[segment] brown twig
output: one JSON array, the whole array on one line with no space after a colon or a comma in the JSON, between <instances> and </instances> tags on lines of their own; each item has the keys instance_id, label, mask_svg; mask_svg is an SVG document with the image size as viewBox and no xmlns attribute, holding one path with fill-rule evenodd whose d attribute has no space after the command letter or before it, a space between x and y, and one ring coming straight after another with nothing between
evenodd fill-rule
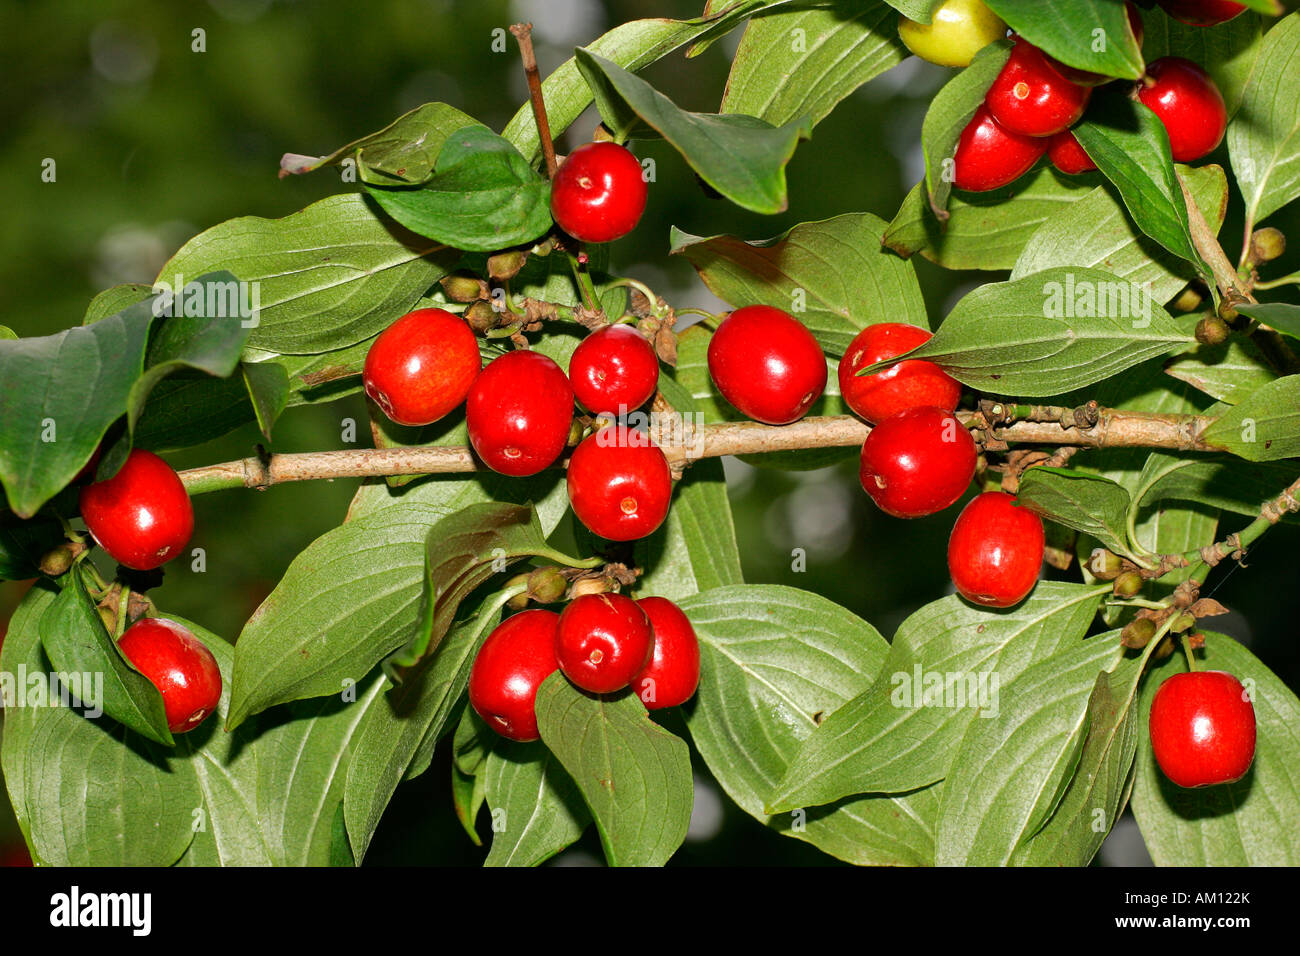
<instances>
[{"instance_id":1,"label":"brown twig","mask_svg":"<svg viewBox=\"0 0 1300 956\"><path fill-rule=\"evenodd\" d=\"M510 26L510 31L517 39L526 76L532 108L545 161L548 178L554 178L558 165L543 95L538 67L531 38L532 23L521 23Z\"/></svg>"}]
</instances>

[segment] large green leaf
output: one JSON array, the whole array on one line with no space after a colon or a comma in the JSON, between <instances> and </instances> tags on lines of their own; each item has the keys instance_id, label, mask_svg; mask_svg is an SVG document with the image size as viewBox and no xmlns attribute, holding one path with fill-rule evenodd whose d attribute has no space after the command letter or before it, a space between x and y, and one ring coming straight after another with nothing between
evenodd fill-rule
<instances>
[{"instance_id":1,"label":"large green leaf","mask_svg":"<svg viewBox=\"0 0 1300 956\"><path fill-rule=\"evenodd\" d=\"M855 89L899 63L908 54L897 35L895 10L879 0L835 0L812 8L775 9L752 18L734 55L720 112L748 114L778 125L805 115L816 124Z\"/></svg>"},{"instance_id":2,"label":"large green leaf","mask_svg":"<svg viewBox=\"0 0 1300 956\"><path fill-rule=\"evenodd\" d=\"M526 243L539 237L551 227L550 184L537 173L511 143L481 126L466 126L449 137L438 156L433 175L417 187L389 187L366 182L368 192L388 214L413 232L461 250L492 251Z\"/></svg>"},{"instance_id":3,"label":"large green leaf","mask_svg":"<svg viewBox=\"0 0 1300 956\"><path fill-rule=\"evenodd\" d=\"M869 213L855 213L797 226L770 240L748 242L729 236L695 237L674 229L671 235L671 252L688 258L710 290L734 307L758 304L773 305L794 313L832 355L842 355L858 330L881 321L904 322L928 328L925 306L912 264L881 249L886 223Z\"/></svg>"},{"instance_id":4,"label":"large green leaf","mask_svg":"<svg viewBox=\"0 0 1300 956\"><path fill-rule=\"evenodd\" d=\"M1217 346L1200 345L1178 356L1165 367L1168 375L1187 383L1218 400L1234 405L1253 392L1276 378L1261 350L1249 337L1233 336Z\"/></svg>"},{"instance_id":5,"label":"large green leaf","mask_svg":"<svg viewBox=\"0 0 1300 956\"><path fill-rule=\"evenodd\" d=\"M489 752L480 771L488 804L492 811L493 837L484 866L537 866L576 841L592 818L572 779L554 755L540 742L522 744L500 739Z\"/></svg>"},{"instance_id":6,"label":"large green leaf","mask_svg":"<svg viewBox=\"0 0 1300 956\"><path fill-rule=\"evenodd\" d=\"M686 722L697 749L724 790L744 811L780 833L806 841L839 858L863 865L925 865L933 862L933 825L937 817L938 787L898 796L878 795L846 798L828 807L770 817L764 811L764 801L805 739L813 733L822 718L868 688L888 654L888 645L872 626L822 596L782 586L753 585L717 588L683 599L680 605L689 618L701 643L701 683L695 703L686 707Z\"/></svg>"},{"instance_id":7,"label":"large green leaf","mask_svg":"<svg viewBox=\"0 0 1300 956\"><path fill-rule=\"evenodd\" d=\"M758 118L740 114L706 114L685 112L643 80L614 63L588 50L578 49L576 58L604 116L615 126L621 125L613 116L626 116L628 111L674 146L693 170L710 186L739 206L758 213L777 213L787 209L785 168L799 140L810 137L811 124L807 118L799 118L777 127Z\"/></svg>"},{"instance_id":8,"label":"large green leaf","mask_svg":"<svg viewBox=\"0 0 1300 956\"><path fill-rule=\"evenodd\" d=\"M1250 461L1269 461L1300 456L1300 375L1289 375L1269 383L1253 391L1238 404L1224 411L1203 433L1202 439Z\"/></svg>"},{"instance_id":9,"label":"large green leaf","mask_svg":"<svg viewBox=\"0 0 1300 956\"><path fill-rule=\"evenodd\" d=\"M1256 60L1244 86L1240 108L1227 132L1229 155L1246 208L1248 223L1258 223L1300 195L1300 11L1281 20L1265 34Z\"/></svg>"},{"instance_id":10,"label":"large green leaf","mask_svg":"<svg viewBox=\"0 0 1300 956\"><path fill-rule=\"evenodd\" d=\"M293 354L308 354L343 348L376 334L409 309L422 293L450 270L459 253L412 233L380 214L373 202L358 194L342 194L326 198L284 219L240 218L216 225L187 242L163 268L158 279L174 285L176 276L194 276L217 269L226 269L248 285L250 300L256 288L260 321L248 339L252 347Z\"/></svg>"},{"instance_id":11,"label":"large green leaf","mask_svg":"<svg viewBox=\"0 0 1300 956\"><path fill-rule=\"evenodd\" d=\"M1025 470L1017 494L1019 504L1059 524L1090 534L1116 553L1127 553L1125 525L1130 499L1128 492L1115 481L1069 469L1038 466Z\"/></svg>"},{"instance_id":12,"label":"large green leaf","mask_svg":"<svg viewBox=\"0 0 1300 956\"><path fill-rule=\"evenodd\" d=\"M1255 711L1257 736L1255 762L1245 777L1236 783L1197 789L1184 789L1172 784L1157 767L1149 742L1148 724L1151 702L1160 683L1186 668L1182 655L1175 654L1149 672L1143 683L1138 713L1140 730L1135 783L1132 794L1132 807L1148 850L1157 866L1300 866L1300 847L1294 822L1300 814L1300 699L1247 649L1228 636L1207 632L1205 648L1199 653L1198 668L1228 671L1246 684L1251 693Z\"/></svg>"},{"instance_id":13,"label":"large green leaf","mask_svg":"<svg viewBox=\"0 0 1300 956\"><path fill-rule=\"evenodd\" d=\"M1239 311L1291 337L1300 339L1300 305L1294 303L1278 302L1262 302L1239 307Z\"/></svg>"},{"instance_id":14,"label":"large green leaf","mask_svg":"<svg viewBox=\"0 0 1300 956\"><path fill-rule=\"evenodd\" d=\"M1249 463L1235 457L1196 455L1183 456L1162 452L1152 452L1135 484L1134 499L1140 506L1151 506L1164 499L1178 499L1253 517L1257 516L1262 503L1274 497L1291 484L1300 472L1300 467L1286 463ZM1291 515L1288 520L1300 521L1300 516Z\"/></svg>"},{"instance_id":15,"label":"large green leaf","mask_svg":"<svg viewBox=\"0 0 1300 956\"><path fill-rule=\"evenodd\" d=\"M987 46L977 54L970 64L944 86L931 102L923 121L921 137L926 172L925 183L928 203L940 218L946 218L946 208L953 188L955 155L961 134L984 101L987 91L1009 58L1011 45L1004 40Z\"/></svg>"},{"instance_id":16,"label":"large green leaf","mask_svg":"<svg viewBox=\"0 0 1300 956\"><path fill-rule=\"evenodd\" d=\"M649 719L644 706L635 694L596 696L579 690L558 670L543 682L537 693L536 712L542 740L575 782L597 826L608 863L613 866L656 866L665 864L686 837L693 802L693 781L687 744Z\"/></svg>"},{"instance_id":17,"label":"large green leaf","mask_svg":"<svg viewBox=\"0 0 1300 956\"><path fill-rule=\"evenodd\" d=\"M1019 35L1067 65L1117 78L1136 79L1142 75L1144 64L1141 50L1130 29L1124 4L1109 0L988 0L987 6L996 13Z\"/></svg>"},{"instance_id":18,"label":"large green leaf","mask_svg":"<svg viewBox=\"0 0 1300 956\"><path fill-rule=\"evenodd\" d=\"M767 800L769 812L828 803L851 794L875 792L903 793L945 778L957 746L977 713L994 707L993 691L1040 659L1082 639L1102 597L1097 587L1041 581L1029 597L1014 609L998 611L974 607L954 595L926 605L904 621L891 643L888 657L871 687L831 713L806 741Z\"/></svg>"}]
</instances>

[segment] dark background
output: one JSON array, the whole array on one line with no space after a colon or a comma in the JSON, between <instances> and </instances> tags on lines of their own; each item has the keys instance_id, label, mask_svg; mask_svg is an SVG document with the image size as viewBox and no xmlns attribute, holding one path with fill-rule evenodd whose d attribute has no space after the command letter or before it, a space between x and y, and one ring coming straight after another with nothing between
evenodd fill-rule
<instances>
[{"instance_id":1,"label":"dark background","mask_svg":"<svg viewBox=\"0 0 1300 956\"><path fill-rule=\"evenodd\" d=\"M543 74L609 27L642 16L691 17L700 12L700 0L474 0L379 0L365 3L214 0L199 3L53 0L0 7L0 41L8 88L0 106L0 176L5 198L0 236L0 321L24 336L46 335L79 322L92 295L114 283L151 281L170 254L195 233L236 216L282 217L343 188L332 171L278 180L281 153L325 154L424 102L446 101L499 130L527 96L513 40L506 55L490 52L492 29L533 20ZM720 309L684 260L666 255L670 224L695 234L768 238L795 224L865 210L889 220L921 171L919 133L926 104L951 73L911 58L846 99L797 151L789 167L790 209L764 218L706 198L682 160L661 145L637 144L637 152L659 162L649 208L639 230L613 247L614 271L641 279L674 304ZM822 593L865 617L887 636L907 614L949 589L944 549L953 514L903 523L879 513L857 486L855 463L802 474L726 464L747 581L789 584ZM175 572L156 596L162 606L232 639L302 547L341 521L356 481L297 483L259 493L232 491L196 497L197 545L208 551L208 573ZM1225 625L1292 686L1300 686L1295 602L1300 532L1288 526L1273 531L1251 552L1250 569L1219 568L1208 586L1235 612ZM453 819L445 752L426 775L400 788L367 863L477 863L482 857ZM804 844L771 834L730 805L700 765L693 833L676 860L683 863L816 863L830 860ZM680 52L646 70L644 76L688 110L716 111L739 30L701 56L687 61ZM365 420L359 399L293 410L276 426L274 451L339 448L340 419ZM935 322L974 284L1001 275L946 272L917 257L917 272ZM179 468L244 457L261 436L253 426L169 458ZM1146 861L1130 816L1119 824L1100 861L1121 865ZM601 859L593 832L559 862L588 863ZM588 138L598 118L589 110L560 145L562 151ZM0 620L7 618L25 585L0 583ZM1240 199L1234 192L1224 237L1240 235ZM17 838L6 803L0 806L0 845ZM1295 206L1269 222L1295 234ZM1295 271L1300 257L1294 249L1268 275ZM793 548L807 551L807 572L790 571ZM57 183L41 182L41 162L56 159ZM190 51L194 29L206 30L206 53ZM1221 527L1230 531L1246 521L1229 515ZM1226 147L1211 159L1227 165Z\"/></svg>"}]
</instances>

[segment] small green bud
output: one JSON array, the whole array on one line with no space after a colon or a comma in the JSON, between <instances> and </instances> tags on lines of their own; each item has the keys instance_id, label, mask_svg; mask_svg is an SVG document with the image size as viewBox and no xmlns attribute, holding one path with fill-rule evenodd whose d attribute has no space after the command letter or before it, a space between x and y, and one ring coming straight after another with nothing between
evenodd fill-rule
<instances>
[{"instance_id":1,"label":"small green bud","mask_svg":"<svg viewBox=\"0 0 1300 956\"><path fill-rule=\"evenodd\" d=\"M464 303L469 303L488 297L488 289L484 282L476 277L463 274L453 274L444 277L439 281L444 293L453 301Z\"/></svg>"},{"instance_id":2,"label":"small green bud","mask_svg":"<svg viewBox=\"0 0 1300 956\"><path fill-rule=\"evenodd\" d=\"M508 600L507 605L511 610L522 610L527 607L529 596L526 589L514 595ZM505 582L503 589L508 589L522 585L526 585L530 577L530 572L525 572L512 577Z\"/></svg>"},{"instance_id":3,"label":"small green bud","mask_svg":"<svg viewBox=\"0 0 1300 956\"><path fill-rule=\"evenodd\" d=\"M58 577L66 573L71 567L76 557L86 549L86 545L72 542L66 542L51 549L41 557L38 566L42 574L51 577Z\"/></svg>"},{"instance_id":4,"label":"small green bud","mask_svg":"<svg viewBox=\"0 0 1300 956\"><path fill-rule=\"evenodd\" d=\"M1087 568L1092 575L1099 580L1106 581L1114 580L1123 570L1122 560L1116 555L1105 548L1097 548L1092 551L1088 561Z\"/></svg>"},{"instance_id":5,"label":"small green bud","mask_svg":"<svg viewBox=\"0 0 1300 956\"><path fill-rule=\"evenodd\" d=\"M1189 630L1195 626L1196 620L1194 616L1188 612L1184 611L1174 618L1170 630L1174 632L1181 633Z\"/></svg>"},{"instance_id":6,"label":"small green bud","mask_svg":"<svg viewBox=\"0 0 1300 956\"><path fill-rule=\"evenodd\" d=\"M1230 328L1224 320L1216 316L1206 316L1197 323L1194 334L1197 341L1203 345L1216 346L1226 341L1231 332Z\"/></svg>"},{"instance_id":7,"label":"small green bud","mask_svg":"<svg viewBox=\"0 0 1300 956\"><path fill-rule=\"evenodd\" d=\"M1172 635L1166 634L1152 653L1152 659L1158 661L1169 657L1175 650L1175 641Z\"/></svg>"},{"instance_id":8,"label":"small green bud","mask_svg":"<svg viewBox=\"0 0 1300 956\"><path fill-rule=\"evenodd\" d=\"M491 278L498 281L504 281L512 278L519 273L526 263L528 254L519 250L511 250L504 252L498 253L490 257L487 262L488 273Z\"/></svg>"},{"instance_id":9,"label":"small green bud","mask_svg":"<svg viewBox=\"0 0 1300 956\"><path fill-rule=\"evenodd\" d=\"M1132 598L1141 592L1144 584L1143 578L1136 571L1125 571L1114 578L1113 590L1114 595L1121 598Z\"/></svg>"},{"instance_id":10,"label":"small green bud","mask_svg":"<svg viewBox=\"0 0 1300 956\"><path fill-rule=\"evenodd\" d=\"M1194 288L1188 287L1179 294L1172 303L1172 307L1175 311L1184 312L1192 312L1199 308L1204 299L1201 293Z\"/></svg>"},{"instance_id":11,"label":"small green bud","mask_svg":"<svg viewBox=\"0 0 1300 956\"><path fill-rule=\"evenodd\" d=\"M1120 639L1123 646L1134 649L1140 649L1145 647L1155 635L1157 629L1153 620L1149 618L1136 618L1123 628Z\"/></svg>"},{"instance_id":12,"label":"small green bud","mask_svg":"<svg viewBox=\"0 0 1300 956\"><path fill-rule=\"evenodd\" d=\"M479 300L470 304L463 316L470 327L476 334L483 334L498 327L500 320L500 315L494 310L489 302L483 300Z\"/></svg>"},{"instance_id":13,"label":"small green bud","mask_svg":"<svg viewBox=\"0 0 1300 956\"><path fill-rule=\"evenodd\" d=\"M1252 258L1259 263L1272 261L1282 256L1286 248L1286 240L1284 234L1279 230L1273 227L1264 227L1254 232L1251 238Z\"/></svg>"},{"instance_id":14,"label":"small green bud","mask_svg":"<svg viewBox=\"0 0 1300 956\"><path fill-rule=\"evenodd\" d=\"M537 603L544 604L556 603L562 599L568 588L568 583L559 570L552 567L545 567L534 570L528 577L528 596Z\"/></svg>"}]
</instances>

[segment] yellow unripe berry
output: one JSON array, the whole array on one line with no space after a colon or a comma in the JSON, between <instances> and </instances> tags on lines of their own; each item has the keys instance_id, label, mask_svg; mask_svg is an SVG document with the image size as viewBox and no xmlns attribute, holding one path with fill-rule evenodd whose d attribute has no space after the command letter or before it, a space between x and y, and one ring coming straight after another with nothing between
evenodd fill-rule
<instances>
[{"instance_id":1,"label":"yellow unripe berry","mask_svg":"<svg viewBox=\"0 0 1300 956\"><path fill-rule=\"evenodd\" d=\"M899 34L905 45L920 58L942 66L963 68L969 65L975 54L989 44L1007 35L1005 23L980 0L947 0L934 12L931 24L920 24L900 15Z\"/></svg>"}]
</instances>

